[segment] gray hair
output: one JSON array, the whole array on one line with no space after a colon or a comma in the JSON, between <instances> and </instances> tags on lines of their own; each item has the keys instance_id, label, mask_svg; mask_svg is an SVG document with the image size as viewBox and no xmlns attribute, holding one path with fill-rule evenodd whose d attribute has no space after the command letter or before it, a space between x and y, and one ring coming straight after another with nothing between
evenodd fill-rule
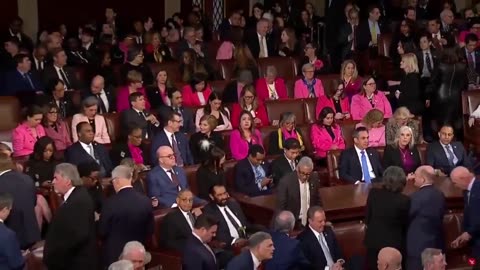
<instances>
[{"instance_id":1,"label":"gray hair","mask_svg":"<svg viewBox=\"0 0 480 270\"><path fill-rule=\"evenodd\" d=\"M281 114L279 124L281 126L286 122L295 122L296 120L296 115L292 112L285 112Z\"/></svg>"},{"instance_id":2,"label":"gray hair","mask_svg":"<svg viewBox=\"0 0 480 270\"><path fill-rule=\"evenodd\" d=\"M82 101L81 107L82 105L82 108L88 108L97 105L98 107L98 99L94 96L90 96L86 98Z\"/></svg>"},{"instance_id":3,"label":"gray hair","mask_svg":"<svg viewBox=\"0 0 480 270\"><path fill-rule=\"evenodd\" d=\"M305 157L302 157L299 161L297 165L297 168L302 166L305 167L312 168L312 169L314 168L314 164L311 158L307 156L303 156Z\"/></svg>"},{"instance_id":4,"label":"gray hair","mask_svg":"<svg viewBox=\"0 0 480 270\"><path fill-rule=\"evenodd\" d=\"M307 63L303 65L302 68L302 72L306 72L304 71L308 68L314 68L314 65L310 63Z\"/></svg>"},{"instance_id":5,"label":"gray hair","mask_svg":"<svg viewBox=\"0 0 480 270\"><path fill-rule=\"evenodd\" d=\"M452 16L454 15L452 11L448 9L444 9L440 14L440 18L443 20L445 17L446 16L449 14L453 15Z\"/></svg>"},{"instance_id":6,"label":"gray hair","mask_svg":"<svg viewBox=\"0 0 480 270\"><path fill-rule=\"evenodd\" d=\"M113 169L112 174L111 172L112 179L114 178L131 179L132 177L133 172L131 167L124 165L119 165Z\"/></svg>"},{"instance_id":7,"label":"gray hair","mask_svg":"<svg viewBox=\"0 0 480 270\"><path fill-rule=\"evenodd\" d=\"M406 177L405 173L403 169L397 166L390 166L384 171L382 179L383 188L390 191L397 193L402 192L406 184Z\"/></svg>"},{"instance_id":8,"label":"gray hair","mask_svg":"<svg viewBox=\"0 0 480 270\"><path fill-rule=\"evenodd\" d=\"M433 248L425 248L421 254L422 265L425 269L429 264L433 263L434 256L437 256L442 254L442 250Z\"/></svg>"},{"instance_id":9,"label":"gray hair","mask_svg":"<svg viewBox=\"0 0 480 270\"><path fill-rule=\"evenodd\" d=\"M121 160L120 165L122 165L127 166L133 170L135 166L135 163L132 158L125 158Z\"/></svg>"},{"instance_id":10,"label":"gray hair","mask_svg":"<svg viewBox=\"0 0 480 270\"><path fill-rule=\"evenodd\" d=\"M320 206L311 206L307 211L307 217L310 219L312 219L315 214L315 213L320 212L325 212L323 208Z\"/></svg>"},{"instance_id":11,"label":"gray hair","mask_svg":"<svg viewBox=\"0 0 480 270\"><path fill-rule=\"evenodd\" d=\"M287 233L294 229L295 223L295 218L292 212L288 211L280 211L275 217L274 221L273 228L275 231Z\"/></svg>"},{"instance_id":12,"label":"gray hair","mask_svg":"<svg viewBox=\"0 0 480 270\"><path fill-rule=\"evenodd\" d=\"M59 163L55 168L55 173L59 174L63 177L70 180L72 184L72 186L82 186L83 182L80 177L76 166L72 164L68 163Z\"/></svg>"},{"instance_id":13,"label":"gray hair","mask_svg":"<svg viewBox=\"0 0 480 270\"><path fill-rule=\"evenodd\" d=\"M151 261L151 257L150 253L148 253L143 245L143 244L138 241L131 241L126 243L123 249L119 259L122 260L124 256L128 254L134 250L138 250L139 251L145 255L145 261L144 259L145 264L147 264Z\"/></svg>"},{"instance_id":14,"label":"gray hair","mask_svg":"<svg viewBox=\"0 0 480 270\"><path fill-rule=\"evenodd\" d=\"M108 270L134 270L134 266L132 262L128 260L120 260L111 264L108 268Z\"/></svg>"},{"instance_id":15,"label":"gray hair","mask_svg":"<svg viewBox=\"0 0 480 270\"><path fill-rule=\"evenodd\" d=\"M408 126L402 126L397 130L396 135L394 141L394 146L397 147L398 147L398 143L400 139L401 133L406 131L410 133L411 134L411 138L410 142L408 146L409 148L413 148L415 143L415 139L414 137L413 130Z\"/></svg>"},{"instance_id":16,"label":"gray hair","mask_svg":"<svg viewBox=\"0 0 480 270\"><path fill-rule=\"evenodd\" d=\"M241 70L238 77L237 81L241 82L245 84L251 84L253 82L253 78L252 74L250 70Z\"/></svg>"},{"instance_id":17,"label":"gray hair","mask_svg":"<svg viewBox=\"0 0 480 270\"><path fill-rule=\"evenodd\" d=\"M264 241L270 239L272 239L270 234L265 232L260 231L253 234L252 234L248 240L248 245L250 248L254 248L256 247Z\"/></svg>"},{"instance_id":18,"label":"gray hair","mask_svg":"<svg viewBox=\"0 0 480 270\"><path fill-rule=\"evenodd\" d=\"M11 194L3 192L0 192L0 211L5 208L12 208L13 202L13 198Z\"/></svg>"},{"instance_id":19,"label":"gray hair","mask_svg":"<svg viewBox=\"0 0 480 270\"><path fill-rule=\"evenodd\" d=\"M275 66L271 65L267 66L265 73L266 76L270 75L275 76L277 76L277 70Z\"/></svg>"}]
</instances>

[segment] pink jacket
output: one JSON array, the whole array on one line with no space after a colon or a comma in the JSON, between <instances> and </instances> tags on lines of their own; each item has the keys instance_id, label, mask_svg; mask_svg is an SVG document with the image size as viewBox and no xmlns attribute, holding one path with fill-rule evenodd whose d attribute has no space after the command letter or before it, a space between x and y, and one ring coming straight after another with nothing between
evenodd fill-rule
<instances>
[{"instance_id":1,"label":"pink jacket","mask_svg":"<svg viewBox=\"0 0 480 270\"><path fill-rule=\"evenodd\" d=\"M193 92L192 87L189 85L185 85L182 90L183 103L183 107L184 106L196 107L205 105L205 104L201 104L197 92ZM208 84L205 89L202 93L206 104L207 103L208 103L208 99L212 91L211 87Z\"/></svg>"},{"instance_id":2,"label":"pink jacket","mask_svg":"<svg viewBox=\"0 0 480 270\"><path fill-rule=\"evenodd\" d=\"M44 127L47 136L53 139L55 144L56 150L58 151L62 151L64 150L72 144L71 137L66 125L65 121L60 121L56 123L57 129L57 130L51 127Z\"/></svg>"},{"instance_id":3,"label":"pink jacket","mask_svg":"<svg viewBox=\"0 0 480 270\"><path fill-rule=\"evenodd\" d=\"M369 147L373 147L386 146L386 136L385 132L386 128L384 124L381 127L369 129ZM364 127L366 126L362 123L357 123L355 127L356 128L360 127Z\"/></svg>"},{"instance_id":4,"label":"pink jacket","mask_svg":"<svg viewBox=\"0 0 480 270\"><path fill-rule=\"evenodd\" d=\"M122 111L127 110L131 108L129 100L129 91L128 86L124 86L119 89L117 95L117 102L116 106L117 110L117 113L121 113ZM150 110L150 104L147 98L147 96L144 88L141 88L136 91L143 93L146 103L146 111Z\"/></svg>"},{"instance_id":5,"label":"pink jacket","mask_svg":"<svg viewBox=\"0 0 480 270\"><path fill-rule=\"evenodd\" d=\"M270 99L269 91L268 88L267 83L265 78L261 78L257 80L255 88L256 88L257 94L258 97L261 102L263 102ZM281 99L287 99L288 97L287 91L285 83L283 79L277 77L274 82L275 86L275 89L280 100Z\"/></svg>"},{"instance_id":6,"label":"pink jacket","mask_svg":"<svg viewBox=\"0 0 480 270\"><path fill-rule=\"evenodd\" d=\"M108 132L105 120L103 116L97 114L94 119L95 123L95 130L94 141L101 144L107 144L111 143L111 141ZM85 115L81 114L75 114L72 119L71 127L71 131L73 140L74 143L78 141L78 135L76 131L76 127L78 123L83 122L88 122L88 118Z\"/></svg>"},{"instance_id":7,"label":"pink jacket","mask_svg":"<svg viewBox=\"0 0 480 270\"><path fill-rule=\"evenodd\" d=\"M294 89L294 98L298 99L299 98L308 98L309 96L309 92L307 87L304 83L302 79L300 79L295 82ZM324 88L321 80L317 78L314 87L314 89L316 97L319 97L324 95Z\"/></svg>"},{"instance_id":8,"label":"pink jacket","mask_svg":"<svg viewBox=\"0 0 480 270\"><path fill-rule=\"evenodd\" d=\"M390 104L384 93L380 91L377 91L373 98L373 102L376 107L372 107L371 103L368 101L367 97L361 94L354 95L352 99L351 106L351 112L353 120L362 120L365 115L373 108L380 110L384 113L384 118L388 118L392 117L392 109Z\"/></svg>"},{"instance_id":9,"label":"pink jacket","mask_svg":"<svg viewBox=\"0 0 480 270\"><path fill-rule=\"evenodd\" d=\"M13 130L12 135L13 156L16 157L25 156L29 155L33 152L34 146L38 138L40 138L46 135L44 128L40 124L36 126L37 138L33 135L30 128L24 123L18 126Z\"/></svg>"},{"instance_id":10,"label":"pink jacket","mask_svg":"<svg viewBox=\"0 0 480 270\"><path fill-rule=\"evenodd\" d=\"M336 113L336 110L334 104L333 98L329 98L326 96L322 96L318 98L318 99L316 107L316 119L318 119L319 114L321 110L325 107L331 107ZM346 97L340 100L340 106L342 110L342 113L350 113L350 106L349 101L347 97Z\"/></svg>"},{"instance_id":11,"label":"pink jacket","mask_svg":"<svg viewBox=\"0 0 480 270\"><path fill-rule=\"evenodd\" d=\"M316 124L311 126L311 139L314 150L317 157L321 158L325 158L329 150L331 150L333 145L337 145L337 149L345 150L345 143L340 126L336 125L332 126L332 129L334 133L335 137L333 140L326 129L322 126Z\"/></svg>"},{"instance_id":12,"label":"pink jacket","mask_svg":"<svg viewBox=\"0 0 480 270\"><path fill-rule=\"evenodd\" d=\"M234 47L233 43L228 41L223 41L217 51L216 60L226 60L233 59Z\"/></svg>"},{"instance_id":13,"label":"pink jacket","mask_svg":"<svg viewBox=\"0 0 480 270\"><path fill-rule=\"evenodd\" d=\"M240 131L237 129L230 133L230 146L232 157L233 159L237 160L241 160L247 157L249 148L249 143L241 137ZM255 128L255 133L252 137L252 144L258 144L263 146L263 144L261 134L259 130Z\"/></svg>"}]
</instances>

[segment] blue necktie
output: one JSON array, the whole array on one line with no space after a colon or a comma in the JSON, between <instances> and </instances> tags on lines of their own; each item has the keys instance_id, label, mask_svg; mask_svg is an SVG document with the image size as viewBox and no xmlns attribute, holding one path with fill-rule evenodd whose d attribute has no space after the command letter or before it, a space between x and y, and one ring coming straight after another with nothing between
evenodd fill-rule
<instances>
[{"instance_id":1,"label":"blue necktie","mask_svg":"<svg viewBox=\"0 0 480 270\"><path fill-rule=\"evenodd\" d=\"M366 183L371 183L371 179L370 174L368 168L367 158L363 149L361 152L361 163L363 176Z\"/></svg>"}]
</instances>

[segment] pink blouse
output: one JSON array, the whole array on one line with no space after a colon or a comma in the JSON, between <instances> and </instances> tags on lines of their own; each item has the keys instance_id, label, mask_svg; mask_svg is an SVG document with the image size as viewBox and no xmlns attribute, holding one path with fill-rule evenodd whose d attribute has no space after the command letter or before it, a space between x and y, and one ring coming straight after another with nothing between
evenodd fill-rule
<instances>
[{"instance_id":1,"label":"pink blouse","mask_svg":"<svg viewBox=\"0 0 480 270\"><path fill-rule=\"evenodd\" d=\"M18 125L13 131L12 134L12 138L13 156L16 157L25 156L29 155L33 153L34 146L37 140L42 137L46 135L44 128L40 124L35 127L36 132L36 136L33 134L31 128L25 123Z\"/></svg>"},{"instance_id":2,"label":"pink blouse","mask_svg":"<svg viewBox=\"0 0 480 270\"><path fill-rule=\"evenodd\" d=\"M137 164L144 164L143 156L142 155L142 151L140 148L129 143L128 142L128 147L131 154L132 158L136 165Z\"/></svg>"},{"instance_id":3,"label":"pink blouse","mask_svg":"<svg viewBox=\"0 0 480 270\"><path fill-rule=\"evenodd\" d=\"M337 149L344 150L345 148L345 143L340 126L336 125L332 126L332 130L335 138L333 140L325 127L316 124L311 126L311 139L313 147L315 152L315 156L322 158L326 158L327 152L331 150L333 145L337 145Z\"/></svg>"},{"instance_id":4,"label":"pink blouse","mask_svg":"<svg viewBox=\"0 0 480 270\"><path fill-rule=\"evenodd\" d=\"M386 146L386 142L385 125L381 125L383 126L376 128L372 128L368 130L369 134L369 147L373 147ZM362 123L357 123L355 127L356 128L360 127L364 127L366 126Z\"/></svg>"},{"instance_id":5,"label":"pink blouse","mask_svg":"<svg viewBox=\"0 0 480 270\"><path fill-rule=\"evenodd\" d=\"M250 144L258 144L262 146L263 146L263 144L261 134L259 130L255 129L254 134L252 134L250 143L243 139L238 129L235 130L230 133L230 146L232 157L236 160L241 160L247 157Z\"/></svg>"},{"instance_id":6,"label":"pink blouse","mask_svg":"<svg viewBox=\"0 0 480 270\"><path fill-rule=\"evenodd\" d=\"M380 110L384 113L384 118L388 118L392 117L392 109L390 104L384 93L380 91L376 91L378 92L373 96L373 101L374 107L370 102L365 95L361 94L354 95L352 99L351 106L351 112L353 120L362 120L365 115L373 108Z\"/></svg>"}]
</instances>

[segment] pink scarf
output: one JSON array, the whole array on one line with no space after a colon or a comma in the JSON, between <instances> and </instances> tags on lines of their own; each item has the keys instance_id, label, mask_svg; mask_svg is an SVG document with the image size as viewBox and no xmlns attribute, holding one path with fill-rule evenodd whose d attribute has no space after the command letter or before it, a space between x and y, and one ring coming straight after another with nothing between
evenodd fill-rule
<instances>
[{"instance_id":1,"label":"pink scarf","mask_svg":"<svg viewBox=\"0 0 480 270\"><path fill-rule=\"evenodd\" d=\"M298 141L297 134L293 128L290 132L284 128L282 128L282 133L285 139L286 140L292 138L297 139Z\"/></svg>"},{"instance_id":2,"label":"pink scarf","mask_svg":"<svg viewBox=\"0 0 480 270\"><path fill-rule=\"evenodd\" d=\"M144 162L142 154L142 150L140 148L129 143L128 142L128 147L130 151L132 158L136 165L137 164L143 164Z\"/></svg>"}]
</instances>

